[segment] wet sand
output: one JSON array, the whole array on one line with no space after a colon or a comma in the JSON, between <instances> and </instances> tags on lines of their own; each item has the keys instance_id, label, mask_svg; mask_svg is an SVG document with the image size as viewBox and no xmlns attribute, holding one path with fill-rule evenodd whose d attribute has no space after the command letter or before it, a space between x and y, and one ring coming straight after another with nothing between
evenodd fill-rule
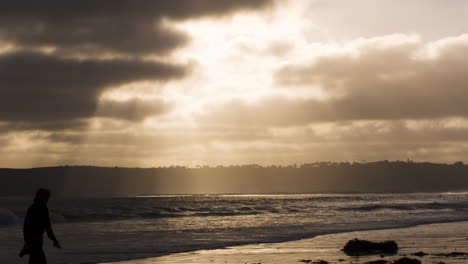
<instances>
[{"instance_id":1,"label":"wet sand","mask_svg":"<svg viewBox=\"0 0 468 264\"><path fill-rule=\"evenodd\" d=\"M451 264L468 263L467 255L449 256L442 256L436 254L448 254L454 252L463 252L468 253L468 222L449 223L424 225L406 228L351 232L319 236L309 239L279 243L246 245L214 250L202 250L191 252L175 254L159 257L112 263L127 264L151 264L160 263L175 264L190 263L197 264L220 263L247 264L277 264L304 263L322 260L332 263L346 263L361 264L369 261L380 260L392 261L405 256L418 259L423 263L431 264L440 262ZM353 257L345 255L341 250L345 243L354 238L376 241L395 240L399 246L398 254L391 256L382 256L376 255ZM417 252L424 252L429 254L421 257L410 255Z\"/></svg>"}]
</instances>

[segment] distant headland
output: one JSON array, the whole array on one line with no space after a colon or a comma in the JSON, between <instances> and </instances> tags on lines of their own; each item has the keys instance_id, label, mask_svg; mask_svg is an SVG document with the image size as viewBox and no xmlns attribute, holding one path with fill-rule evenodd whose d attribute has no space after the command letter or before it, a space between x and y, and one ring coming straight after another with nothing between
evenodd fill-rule
<instances>
[{"instance_id":1,"label":"distant headland","mask_svg":"<svg viewBox=\"0 0 468 264\"><path fill-rule=\"evenodd\" d=\"M461 162L450 164L404 161L384 161L372 162L317 162L284 166L262 166L254 164L223 166L199 166L192 168L181 166L150 168L101 167L93 166L65 166L22 169L0 169L0 196L31 195L37 187L49 187L58 196L72 197L93 196L131 196L143 194L202 194L225 193L378 193L401 192L435 192L468 191L468 166Z\"/></svg>"}]
</instances>

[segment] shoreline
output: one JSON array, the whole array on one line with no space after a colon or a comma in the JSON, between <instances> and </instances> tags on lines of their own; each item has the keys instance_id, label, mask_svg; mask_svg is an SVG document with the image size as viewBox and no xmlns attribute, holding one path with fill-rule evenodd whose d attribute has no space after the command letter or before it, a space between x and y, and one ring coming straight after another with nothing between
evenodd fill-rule
<instances>
[{"instance_id":1,"label":"shoreline","mask_svg":"<svg viewBox=\"0 0 468 264\"><path fill-rule=\"evenodd\" d=\"M437 261L449 264L460 263L461 259L468 264L467 256L438 256L434 254L448 254L454 252L468 252L468 220L438 223L422 224L416 226L342 232L318 235L314 237L281 242L239 245L215 249L204 249L192 251L175 253L154 257L113 262L99 262L99 264L145 264L166 263L170 264L195 263L298 263L302 261L313 261L324 260L330 263L363 263L367 261L384 260L393 260L405 256L422 260L422 263L436 263ZM394 240L399 244L400 250L395 256L372 256L350 257L345 255L341 250L345 243L353 238L365 239L375 241ZM410 254L418 252L426 252L428 256L414 256ZM455 243L446 243L450 241Z\"/></svg>"},{"instance_id":2,"label":"shoreline","mask_svg":"<svg viewBox=\"0 0 468 264\"><path fill-rule=\"evenodd\" d=\"M280 247L290 248L289 244L293 245L304 242L321 239L325 237L327 241L332 237L342 237L348 234L369 234L356 238L375 241L384 240L396 240L392 235L385 236L385 239L375 239L375 233L401 233L400 230L410 230L425 229L426 234L431 233L431 228L439 226L456 226L460 232L453 233L452 227L448 229L449 232L438 234L446 237L448 233L452 232L452 236L464 235L464 252L468 252L468 220L458 221L453 220L443 222L422 224L407 226L384 228L376 228L364 230L339 231L333 232L326 232L312 236L303 236L275 242L238 243L233 245L223 246L217 246L201 248L195 248L192 250L183 250L176 252L169 253L165 252L155 252L156 254L130 252L130 254L123 252L119 253L120 257L115 258L111 261L107 261L103 260L99 261L90 259L79 263L98 264L108 263L123 264L142 264L165 263L183 263L176 260L180 258L192 258L196 256L194 260L188 263L208 263L197 260L200 252L208 255L212 252L220 252L235 251L240 248L263 248ZM336 247L341 248L349 240L356 237L349 237L349 239L335 239L335 244L328 244L327 248L334 248L334 254L343 254ZM49 247L50 245L46 244L51 257L59 256L64 254L71 254L63 251L55 251ZM321 244L313 241L312 244L304 247L313 248ZM435 253L450 253L452 252L439 250L441 252L432 252ZM311 259L315 254L310 257L304 256L304 259ZM418 249L411 253L413 253L424 250ZM432 234L427 236L431 241ZM241 262L236 263L252 263L247 261ZM458 247L452 251L460 251ZM289 257L294 258L296 254L293 254ZM412 242L409 238L405 240ZM284 263L282 262L272 262L275 263ZM354 260L353 263L359 263ZM456 264L461 262L452 262ZM347 262L338 262L341 263L349 263ZM467 261L461 263L468 263ZM219 263L225 263L224 261Z\"/></svg>"}]
</instances>

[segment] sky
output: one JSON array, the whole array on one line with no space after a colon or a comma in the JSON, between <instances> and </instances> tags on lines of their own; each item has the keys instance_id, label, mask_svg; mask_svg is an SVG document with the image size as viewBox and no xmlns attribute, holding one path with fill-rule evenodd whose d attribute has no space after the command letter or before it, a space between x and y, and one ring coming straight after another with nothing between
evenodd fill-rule
<instances>
[{"instance_id":1,"label":"sky","mask_svg":"<svg viewBox=\"0 0 468 264\"><path fill-rule=\"evenodd\" d=\"M460 0L357 0L349 1L327 0L245 0L149 1L129 0L97 1L36 1L2 1L0 10L0 167L20 168L63 165L85 165L139 167L251 164L298 164L319 161L407 160L451 163L468 160L468 22L468 2Z\"/></svg>"}]
</instances>

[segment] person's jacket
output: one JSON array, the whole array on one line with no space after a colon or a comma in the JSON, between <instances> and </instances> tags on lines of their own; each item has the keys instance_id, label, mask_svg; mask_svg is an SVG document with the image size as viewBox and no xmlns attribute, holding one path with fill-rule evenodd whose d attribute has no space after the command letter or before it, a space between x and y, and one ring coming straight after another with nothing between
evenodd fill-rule
<instances>
[{"instance_id":1,"label":"person's jacket","mask_svg":"<svg viewBox=\"0 0 468 264\"><path fill-rule=\"evenodd\" d=\"M42 248L43 234L46 233L51 240L57 243L57 240L52 230L49 215L49 211L45 203L41 201L35 201L28 209L25 218L23 228L23 233L25 245L23 249L20 254L20 256L27 254L32 250L39 248Z\"/></svg>"}]
</instances>

